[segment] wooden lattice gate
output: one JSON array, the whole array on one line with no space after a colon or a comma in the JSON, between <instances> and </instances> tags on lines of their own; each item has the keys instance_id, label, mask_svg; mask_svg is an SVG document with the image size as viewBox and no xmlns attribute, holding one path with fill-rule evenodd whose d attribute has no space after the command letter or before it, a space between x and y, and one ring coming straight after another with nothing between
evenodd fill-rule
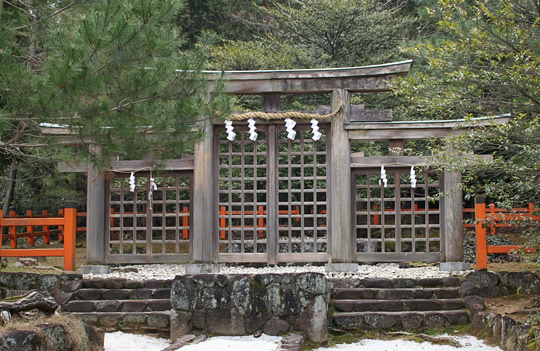
<instances>
[{"instance_id":1,"label":"wooden lattice gate","mask_svg":"<svg viewBox=\"0 0 540 351\"><path fill-rule=\"evenodd\" d=\"M329 238L327 204L327 169L330 163L327 157L327 137L328 125L321 125L322 138L318 141L313 141L310 125L298 125L294 128L297 133L295 140L289 140L285 129L282 125L266 124L257 126L258 137L256 142L249 140L249 134L245 126L235 126L236 137L234 141L227 140L227 135L223 127L216 127L214 133L215 163L217 218L216 234L218 238L218 260L224 262L304 262L327 261Z\"/></svg>"},{"instance_id":2,"label":"wooden lattice gate","mask_svg":"<svg viewBox=\"0 0 540 351\"><path fill-rule=\"evenodd\" d=\"M411 188L410 174L410 168L396 167L386 167L388 183L386 188L380 182L380 168L369 168L355 169L352 176L353 216L353 228L356 257L357 261L377 262L392 261L440 261L441 243L441 217L440 202L436 198L442 188L442 174L432 171L426 171L416 175L417 181L416 188Z\"/></svg>"},{"instance_id":3,"label":"wooden lattice gate","mask_svg":"<svg viewBox=\"0 0 540 351\"><path fill-rule=\"evenodd\" d=\"M129 178L131 174L121 173L113 174L107 182L108 193L107 198L108 220L106 224L107 246L106 260L110 263L142 263L189 262L191 250L191 194L192 172L178 172L156 175L153 178L157 188L149 195L151 188L151 175L146 172L137 172L136 177L136 187L134 192L130 192Z\"/></svg>"}]
</instances>

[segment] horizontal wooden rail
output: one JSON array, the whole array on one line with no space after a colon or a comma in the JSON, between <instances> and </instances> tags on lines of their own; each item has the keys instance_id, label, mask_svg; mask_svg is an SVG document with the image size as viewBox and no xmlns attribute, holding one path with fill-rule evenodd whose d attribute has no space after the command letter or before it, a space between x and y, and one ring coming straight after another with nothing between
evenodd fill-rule
<instances>
[{"instance_id":1,"label":"horizontal wooden rail","mask_svg":"<svg viewBox=\"0 0 540 351\"><path fill-rule=\"evenodd\" d=\"M77 217L77 212L74 202L66 202L65 207L62 212L64 217L49 217L31 218L17 217L14 208L8 213L11 217L3 217L3 211L0 209L0 230L4 227L9 227L10 250L2 248L2 242L0 242L0 257L28 257L51 256L64 256L64 270L74 271L75 265L75 257ZM32 244L36 233L32 229L36 226L40 226L44 227L51 226L58 226L62 229L63 241L63 248L57 249L17 249L17 239L19 236L17 233L17 227L26 227L27 231L22 237L32 238Z\"/></svg>"}]
</instances>

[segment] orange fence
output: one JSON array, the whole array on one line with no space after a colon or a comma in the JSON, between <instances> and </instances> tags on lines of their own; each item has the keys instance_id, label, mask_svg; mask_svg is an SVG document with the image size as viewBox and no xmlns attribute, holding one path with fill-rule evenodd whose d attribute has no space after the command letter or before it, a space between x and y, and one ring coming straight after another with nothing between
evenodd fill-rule
<instances>
[{"instance_id":1,"label":"orange fence","mask_svg":"<svg viewBox=\"0 0 540 351\"><path fill-rule=\"evenodd\" d=\"M487 216L490 235L496 235L496 228L514 227L515 225L508 222L517 221L521 221L529 219L537 221L540 221L540 208L534 208L534 204L530 203L524 208L514 208L509 210L498 208L493 203L486 207L486 214ZM469 212L475 217L476 208L463 208L464 218ZM476 228L476 223L465 223L463 227L470 228Z\"/></svg>"},{"instance_id":2,"label":"orange fence","mask_svg":"<svg viewBox=\"0 0 540 351\"><path fill-rule=\"evenodd\" d=\"M474 224L476 231L476 246L477 270L487 269L487 255L497 253L507 253L518 250L523 250L529 253L537 251L533 248L516 245L498 245L496 246L487 244L487 230L489 227L491 235L495 235L495 227L507 227L512 226L511 221L518 221L531 220L540 221L540 216L534 214L540 210L540 209L534 209L533 205L529 203L529 207L525 209L515 209L515 212L502 209L497 209L493 203L487 209L483 198L478 197L475 206L475 217L476 223ZM496 223L502 221L507 223Z\"/></svg>"},{"instance_id":3,"label":"orange fence","mask_svg":"<svg viewBox=\"0 0 540 351\"><path fill-rule=\"evenodd\" d=\"M39 216L16 217L14 209L10 210L7 217L3 217L3 211L0 209L0 230L5 227L9 228L8 233L1 238L10 240L10 249L2 249L0 241L0 257L25 257L48 256L64 256L64 270L68 270L73 271L75 263L75 253L77 218L77 212L74 202L66 202L62 217L44 217L43 213ZM50 243L50 226L57 226L63 236L64 245L63 248L53 249L17 249L17 238L22 237L26 237L28 242L33 244L36 236L41 235ZM21 233L17 233L17 227L25 227L27 232ZM42 227L42 231L36 232L33 227ZM27 215L31 213L27 211Z\"/></svg>"},{"instance_id":4,"label":"orange fence","mask_svg":"<svg viewBox=\"0 0 540 351\"><path fill-rule=\"evenodd\" d=\"M253 216L254 212L253 210L237 211L227 211L225 206L221 206L219 213L220 216L236 215ZM255 225L255 229L260 228L265 228L265 217L264 217L267 213L263 206L258 206L256 214L258 216L262 216L257 219L257 224ZM292 215L300 215L300 210L298 205L294 209L289 212L288 210L279 210L279 215L286 215L290 213ZM228 228L227 221L227 217L220 217L219 228ZM222 230L220 232L220 239L226 239L226 231ZM264 230L258 230L258 237L264 237ZM232 228L240 228L243 226L232 226ZM299 216L294 220L300 221ZM246 228L245 224L242 228Z\"/></svg>"}]
</instances>

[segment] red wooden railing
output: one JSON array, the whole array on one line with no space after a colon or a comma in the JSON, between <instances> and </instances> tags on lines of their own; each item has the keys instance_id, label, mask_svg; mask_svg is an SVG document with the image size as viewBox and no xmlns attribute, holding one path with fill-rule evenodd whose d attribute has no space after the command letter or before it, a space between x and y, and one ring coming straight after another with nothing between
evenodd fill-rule
<instances>
[{"instance_id":1,"label":"red wooden railing","mask_svg":"<svg viewBox=\"0 0 540 351\"><path fill-rule=\"evenodd\" d=\"M27 211L27 217L17 217L13 207L8 213L8 217L3 217L3 211L0 209L0 231L4 227L9 227L8 234L2 235L2 239L10 239L10 249L3 249L0 241L0 257L26 257L49 256L64 256L64 270L68 270L73 271L75 266L75 250L77 219L77 212L74 202L66 202L62 217L48 217L44 217L44 212L40 217L33 216L33 213ZM33 244L36 236L41 235L50 243L50 226L58 226L63 236L63 248L27 249L17 249L17 239L20 237L26 237L28 242ZM22 233L17 233L17 227L26 227L26 232ZM42 227L42 232L36 232L33 227Z\"/></svg>"},{"instance_id":2,"label":"red wooden railing","mask_svg":"<svg viewBox=\"0 0 540 351\"><path fill-rule=\"evenodd\" d=\"M478 197L475 206L475 211L476 247L477 270L487 269L487 255L497 253L508 253L514 251L522 250L529 253L536 252L534 248L518 245L487 245L487 230L489 226L491 235L495 235L495 227L508 227L512 226L511 221L517 221L532 220L539 221L540 217L536 214L540 209L535 209L533 204L529 204L528 208L519 208L510 211L496 208L494 204L490 205L489 210L487 209L483 198ZM500 221L506 223L496 223Z\"/></svg>"}]
</instances>

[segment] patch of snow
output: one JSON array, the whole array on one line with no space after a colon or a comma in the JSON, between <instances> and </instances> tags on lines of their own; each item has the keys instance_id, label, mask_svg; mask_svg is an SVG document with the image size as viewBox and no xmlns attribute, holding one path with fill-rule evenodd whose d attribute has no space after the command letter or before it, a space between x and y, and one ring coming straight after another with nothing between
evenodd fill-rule
<instances>
[{"instance_id":1,"label":"patch of snow","mask_svg":"<svg viewBox=\"0 0 540 351\"><path fill-rule=\"evenodd\" d=\"M410 351L490 351L503 351L498 347L490 346L485 344L483 341L472 336L451 336L444 334L443 337L450 337L460 343L463 346L458 348L448 345L438 345L427 342L418 343L413 341L397 340L376 340L368 339L362 340L356 343L346 344L341 344L334 347L326 348L318 348L312 351L384 351L401 351L405 350Z\"/></svg>"},{"instance_id":2,"label":"patch of snow","mask_svg":"<svg viewBox=\"0 0 540 351\"><path fill-rule=\"evenodd\" d=\"M257 338L250 336L238 336L234 337L230 336L223 336L213 337L197 344L187 345L179 349L182 351L206 351L210 350L219 351L223 350L246 351L275 351L282 337L270 336L264 334Z\"/></svg>"},{"instance_id":3,"label":"patch of snow","mask_svg":"<svg viewBox=\"0 0 540 351\"><path fill-rule=\"evenodd\" d=\"M104 351L131 351L135 350L154 351L160 351L170 346L170 340L168 339L154 337L146 335L125 333L119 331L117 332L105 333L104 347Z\"/></svg>"}]
</instances>

